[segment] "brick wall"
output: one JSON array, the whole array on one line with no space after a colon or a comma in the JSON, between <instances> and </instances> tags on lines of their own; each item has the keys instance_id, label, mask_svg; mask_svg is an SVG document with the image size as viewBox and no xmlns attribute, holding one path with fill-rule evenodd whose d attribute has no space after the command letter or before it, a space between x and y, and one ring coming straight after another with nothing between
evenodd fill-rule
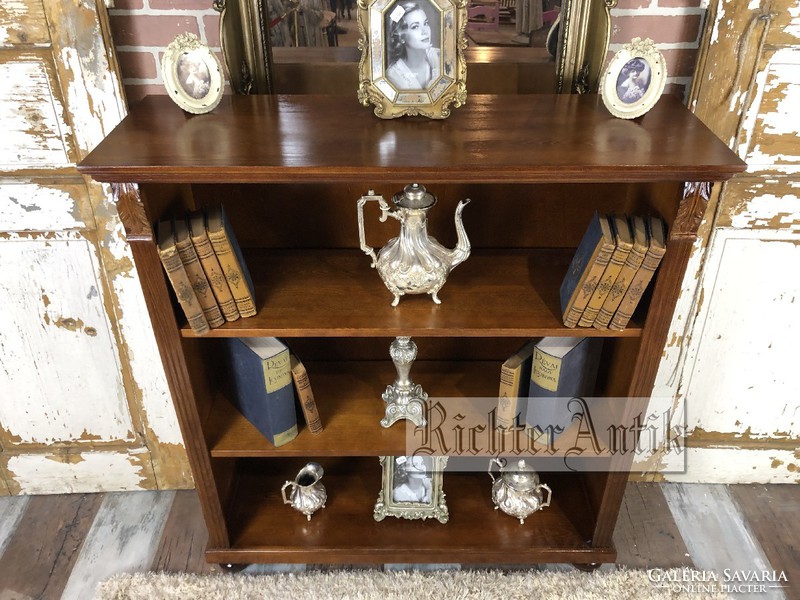
<instances>
[{"instance_id":1,"label":"brick wall","mask_svg":"<svg viewBox=\"0 0 800 600\"><path fill-rule=\"evenodd\" d=\"M150 93L165 93L162 83L160 63L164 48L181 32L193 32L221 58L219 38L219 15L211 7L211 0L115 0L115 7L109 11L113 37L117 50L128 100L132 103ZM612 10L612 30L609 58L633 37L651 37L665 56L668 68L667 92L683 95L688 88L694 68L703 19L706 11L707 0L619 0L617 7Z\"/></svg>"}]
</instances>

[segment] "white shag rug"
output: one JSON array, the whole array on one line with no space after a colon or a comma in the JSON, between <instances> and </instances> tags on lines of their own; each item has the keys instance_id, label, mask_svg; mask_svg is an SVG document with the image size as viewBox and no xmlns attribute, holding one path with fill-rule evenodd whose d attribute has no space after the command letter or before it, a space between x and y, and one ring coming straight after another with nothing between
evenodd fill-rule
<instances>
[{"instance_id":1,"label":"white shag rug","mask_svg":"<svg viewBox=\"0 0 800 600\"><path fill-rule=\"evenodd\" d=\"M651 582L646 571L621 569L593 573L573 572L523 571L518 572L484 571L384 572L376 570L354 571L327 571L292 574L258 575L234 574L200 576L188 574L142 573L117 575L98 584L95 600L286 600L510 600L528 600L535 598L550 600L726 600L731 597L724 593L710 593L697 589L682 591L673 586L658 588Z\"/></svg>"}]
</instances>

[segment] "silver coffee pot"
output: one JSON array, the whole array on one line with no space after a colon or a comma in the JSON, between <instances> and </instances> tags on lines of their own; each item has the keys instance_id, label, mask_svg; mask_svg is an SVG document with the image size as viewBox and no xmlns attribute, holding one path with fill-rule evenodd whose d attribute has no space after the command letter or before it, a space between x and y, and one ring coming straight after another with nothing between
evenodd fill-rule
<instances>
[{"instance_id":1,"label":"silver coffee pot","mask_svg":"<svg viewBox=\"0 0 800 600\"><path fill-rule=\"evenodd\" d=\"M296 510L306 515L307 519L311 521L311 515L319 509L324 508L327 500L327 493L325 487L320 481L324 473L322 466L315 462L308 462L298 473L294 481L286 481L281 490L284 504L289 504ZM287 498L287 487L291 489Z\"/></svg>"},{"instance_id":2,"label":"silver coffee pot","mask_svg":"<svg viewBox=\"0 0 800 600\"><path fill-rule=\"evenodd\" d=\"M429 293L436 304L442 303L437 295L451 270L469 257L471 247L463 226L462 212L469 199L459 202L455 212L455 223L457 235L457 246L449 251L427 233L427 213L436 202L436 197L419 184L406 185L403 191L393 196L392 201L395 207L391 208L382 197L371 190L358 200L358 219L361 250L372 258L372 267L377 269L386 286L394 296L392 306L397 306L401 295ZM365 237L363 207L369 201L377 201L381 210L380 222L385 222L389 216L401 222L400 236L390 240L376 255L374 249L366 244Z\"/></svg>"},{"instance_id":3,"label":"silver coffee pot","mask_svg":"<svg viewBox=\"0 0 800 600\"><path fill-rule=\"evenodd\" d=\"M550 505L552 491L546 484L540 483L538 473L522 459L508 466L506 459L495 458L490 460L488 472L493 482L492 489L492 499L496 509L500 509L507 514L519 519L521 525L530 514ZM500 476L496 478L492 470L493 465L498 466ZM543 490L547 491L547 501L543 499Z\"/></svg>"}]
</instances>

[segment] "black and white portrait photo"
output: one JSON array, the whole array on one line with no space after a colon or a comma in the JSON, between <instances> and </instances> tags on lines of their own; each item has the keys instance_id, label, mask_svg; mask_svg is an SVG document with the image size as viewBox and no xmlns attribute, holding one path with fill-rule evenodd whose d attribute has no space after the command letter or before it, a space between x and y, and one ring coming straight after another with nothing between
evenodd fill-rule
<instances>
[{"instance_id":1,"label":"black and white portrait photo","mask_svg":"<svg viewBox=\"0 0 800 600\"><path fill-rule=\"evenodd\" d=\"M651 71L647 61L640 57L636 57L628 61L622 68L617 79L616 88L618 98L624 103L629 104L640 101L649 88L651 79Z\"/></svg>"},{"instance_id":2,"label":"black and white portrait photo","mask_svg":"<svg viewBox=\"0 0 800 600\"><path fill-rule=\"evenodd\" d=\"M432 500L432 486L431 461L429 457L416 456L406 457L395 457L395 465L392 486L392 501L396 503L413 502L413 503L430 504Z\"/></svg>"},{"instance_id":3,"label":"black and white portrait photo","mask_svg":"<svg viewBox=\"0 0 800 600\"><path fill-rule=\"evenodd\" d=\"M427 0L399 0L388 7L385 14L386 78L397 90L425 90L440 78L441 71L441 13Z\"/></svg>"},{"instance_id":4,"label":"black and white portrait photo","mask_svg":"<svg viewBox=\"0 0 800 600\"><path fill-rule=\"evenodd\" d=\"M199 100L207 96L210 90L211 80L211 76L207 65L198 56L192 56L192 53L184 53L179 58L176 66L179 83L185 92L193 98Z\"/></svg>"}]
</instances>

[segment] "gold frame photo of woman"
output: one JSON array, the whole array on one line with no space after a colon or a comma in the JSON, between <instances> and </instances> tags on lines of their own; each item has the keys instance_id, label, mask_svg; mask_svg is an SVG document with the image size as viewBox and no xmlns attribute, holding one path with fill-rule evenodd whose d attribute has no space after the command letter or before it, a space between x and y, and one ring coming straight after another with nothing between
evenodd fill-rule
<instances>
[{"instance_id":1,"label":"gold frame photo of woman","mask_svg":"<svg viewBox=\"0 0 800 600\"><path fill-rule=\"evenodd\" d=\"M358 0L359 48L361 52L358 97L363 106L374 105L374 113L381 118L419 115L431 118L444 118L449 116L451 108L459 107L466 102L466 65L464 54L466 43L466 0Z\"/></svg>"}]
</instances>

